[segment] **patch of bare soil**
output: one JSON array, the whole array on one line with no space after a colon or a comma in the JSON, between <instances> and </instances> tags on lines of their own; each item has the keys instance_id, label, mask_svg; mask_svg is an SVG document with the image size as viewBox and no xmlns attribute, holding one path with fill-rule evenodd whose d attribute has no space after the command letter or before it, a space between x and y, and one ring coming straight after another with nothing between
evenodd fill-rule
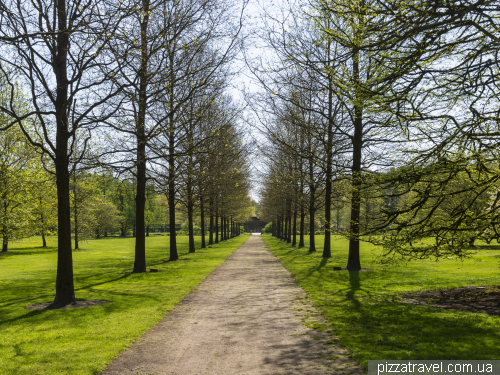
<instances>
[{"instance_id":1,"label":"patch of bare soil","mask_svg":"<svg viewBox=\"0 0 500 375\"><path fill-rule=\"evenodd\" d=\"M493 315L500 315L500 286L496 286L472 287L441 290L426 291L408 294L403 296L403 302L408 303L444 308L488 314Z\"/></svg>"},{"instance_id":2,"label":"patch of bare soil","mask_svg":"<svg viewBox=\"0 0 500 375\"><path fill-rule=\"evenodd\" d=\"M42 303L30 305L26 308L32 310L43 310L62 309L77 308L81 308L95 306L111 302L110 301L100 300L83 300L81 301L77 301L74 303L62 306L53 306L52 303Z\"/></svg>"}]
</instances>

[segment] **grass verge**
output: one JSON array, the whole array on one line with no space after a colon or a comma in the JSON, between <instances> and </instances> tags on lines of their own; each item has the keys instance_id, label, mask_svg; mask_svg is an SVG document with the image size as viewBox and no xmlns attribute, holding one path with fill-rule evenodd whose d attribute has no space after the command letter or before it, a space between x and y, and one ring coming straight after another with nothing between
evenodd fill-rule
<instances>
[{"instance_id":1,"label":"grass verge","mask_svg":"<svg viewBox=\"0 0 500 375\"><path fill-rule=\"evenodd\" d=\"M346 267L349 243L338 235L332 238L332 259L321 259L321 251L311 254L307 253L308 246L298 249L267 235L263 237L274 253L282 262L320 310L334 330L333 336L339 337L342 344L352 352L352 357L367 368L368 360L487 360L498 359L500 351L500 317L448 309L401 303L401 295L412 291L433 290L470 286L500 285L499 265L500 259L500 250L478 250L473 257L462 261L454 258L446 258L438 261L424 260L395 265L380 264L381 250L370 244L361 243L361 267L374 270L370 272L333 271L333 266ZM322 249L324 236L317 236L317 250Z\"/></svg>"},{"instance_id":2,"label":"grass verge","mask_svg":"<svg viewBox=\"0 0 500 375\"><path fill-rule=\"evenodd\" d=\"M201 281L225 260L248 236L240 236L189 255L187 237L179 237L180 260L175 262L164 262L168 257L168 237L147 237L147 266L159 269L159 273L131 274L134 257L134 238L105 238L82 243L83 250L74 251L74 268L76 295L77 299L90 300L107 300L111 303L84 308L42 311L26 310L27 305L53 301L57 258L56 240L52 238L47 249L40 248L40 240L35 238L12 244L8 253L0 255L0 374L95 374L103 370L108 363L143 333L158 322Z\"/></svg>"}]
</instances>

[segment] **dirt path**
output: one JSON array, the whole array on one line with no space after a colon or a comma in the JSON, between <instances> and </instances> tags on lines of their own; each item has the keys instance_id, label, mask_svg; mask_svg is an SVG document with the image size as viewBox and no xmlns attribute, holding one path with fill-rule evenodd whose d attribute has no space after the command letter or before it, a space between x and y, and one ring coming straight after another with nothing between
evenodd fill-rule
<instances>
[{"instance_id":1,"label":"dirt path","mask_svg":"<svg viewBox=\"0 0 500 375\"><path fill-rule=\"evenodd\" d=\"M335 337L325 331L319 332L305 326L301 321L306 315L313 316L318 312L307 303L306 295L279 261L268 249L260 236L253 235L196 288L158 325L150 330L129 349L121 354L102 374L108 375L133 373L139 374L211 375L256 374L298 374L302 375L323 374L360 374L364 372L354 361L347 357L347 351L335 343ZM322 317L318 315L313 318L322 323Z\"/></svg>"}]
</instances>

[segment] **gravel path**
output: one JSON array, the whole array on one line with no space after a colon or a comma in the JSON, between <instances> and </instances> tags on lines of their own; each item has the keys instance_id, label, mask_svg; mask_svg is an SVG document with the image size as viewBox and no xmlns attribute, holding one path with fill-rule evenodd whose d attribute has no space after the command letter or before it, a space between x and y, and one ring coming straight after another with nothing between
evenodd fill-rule
<instances>
[{"instance_id":1,"label":"gravel path","mask_svg":"<svg viewBox=\"0 0 500 375\"><path fill-rule=\"evenodd\" d=\"M290 274L270 251L260 236L254 234L218 268L201 283L158 325L151 329L124 352L104 371L102 375L127 374L223 375L236 374L298 374L302 375L325 374L364 374L363 369L347 356L348 352L337 344L333 334L306 327L303 321L324 323L321 316L308 302L306 294L295 282Z\"/></svg>"}]
</instances>

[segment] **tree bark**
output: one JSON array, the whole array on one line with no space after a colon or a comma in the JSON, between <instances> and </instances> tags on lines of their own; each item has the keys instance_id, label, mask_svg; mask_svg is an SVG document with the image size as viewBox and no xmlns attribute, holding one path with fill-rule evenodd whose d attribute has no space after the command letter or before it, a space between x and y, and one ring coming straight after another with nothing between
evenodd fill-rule
<instances>
[{"instance_id":1,"label":"tree bark","mask_svg":"<svg viewBox=\"0 0 500 375\"><path fill-rule=\"evenodd\" d=\"M205 221L204 204L204 200L202 195L200 195L200 216L201 224L200 222L201 232L201 248L206 248L205 235Z\"/></svg>"},{"instance_id":2,"label":"tree bark","mask_svg":"<svg viewBox=\"0 0 500 375\"><path fill-rule=\"evenodd\" d=\"M210 219L209 224L209 245L213 245L214 241L214 223L213 204L213 199L211 198L209 202Z\"/></svg>"},{"instance_id":3,"label":"tree bark","mask_svg":"<svg viewBox=\"0 0 500 375\"><path fill-rule=\"evenodd\" d=\"M189 249L189 253L194 253L195 251L194 237L193 216L193 206L192 195L188 190L188 202L187 206L188 210L188 233ZM188 189L190 189L190 185L188 182Z\"/></svg>"},{"instance_id":4,"label":"tree bark","mask_svg":"<svg viewBox=\"0 0 500 375\"><path fill-rule=\"evenodd\" d=\"M219 241L219 229L218 224L219 220L218 213L218 207L216 207L215 212L215 223L214 227L215 233L215 243L217 244Z\"/></svg>"},{"instance_id":5,"label":"tree bark","mask_svg":"<svg viewBox=\"0 0 500 375\"><path fill-rule=\"evenodd\" d=\"M287 214L288 226L287 243L291 243L292 241L292 217L291 206L291 202L289 202L289 204Z\"/></svg>"},{"instance_id":6,"label":"tree bark","mask_svg":"<svg viewBox=\"0 0 500 375\"><path fill-rule=\"evenodd\" d=\"M8 240L7 227L5 223L3 223L2 228L2 252L7 252L8 250Z\"/></svg>"},{"instance_id":7,"label":"tree bark","mask_svg":"<svg viewBox=\"0 0 500 375\"><path fill-rule=\"evenodd\" d=\"M285 223L285 227L284 231L283 240L289 242L287 241L288 237L288 219L285 214L285 218L284 216L283 220Z\"/></svg>"},{"instance_id":8,"label":"tree bark","mask_svg":"<svg viewBox=\"0 0 500 375\"><path fill-rule=\"evenodd\" d=\"M352 188L351 207L350 230L349 251L347 267L347 271L359 271L361 268L360 262L359 235L360 223L361 193L361 167L363 127L363 110L360 102L359 77L359 51L355 47L353 50L353 72L357 93L357 102L354 109L354 134L352 139L353 149L352 172Z\"/></svg>"},{"instance_id":9,"label":"tree bark","mask_svg":"<svg viewBox=\"0 0 500 375\"><path fill-rule=\"evenodd\" d=\"M310 184L310 201L309 205L310 227L310 241L309 248L308 252L311 253L316 251L315 244L315 227L314 223L315 217L315 188L314 184Z\"/></svg>"},{"instance_id":10,"label":"tree bark","mask_svg":"<svg viewBox=\"0 0 500 375\"><path fill-rule=\"evenodd\" d=\"M59 158L56 158L56 176L58 207L58 261L56 281L56 295L52 306L63 306L75 302L75 294L74 290L71 233L71 215L69 193L69 182L70 178L68 168L69 166L67 154L67 143L59 139L57 140L64 143L59 150Z\"/></svg>"},{"instance_id":11,"label":"tree bark","mask_svg":"<svg viewBox=\"0 0 500 375\"><path fill-rule=\"evenodd\" d=\"M56 55L53 64L57 87L56 92L55 110L56 114L56 145L54 162L55 166L58 206L58 252L56 284L56 294L52 306L57 307L66 305L75 302L72 253L71 232L70 183L68 148L69 133L68 128L68 89L67 66L67 57L69 46L69 34L67 30L67 16L65 0L57 0L57 10L58 26Z\"/></svg>"},{"instance_id":12,"label":"tree bark","mask_svg":"<svg viewBox=\"0 0 500 375\"><path fill-rule=\"evenodd\" d=\"M333 157L332 153L333 143L333 98L331 78L329 75L329 87L328 98L329 102L328 113L329 117L328 121L327 136L327 148L326 152L327 156L326 164L325 202L325 236L322 258L331 258L331 202L332 180L332 167Z\"/></svg>"},{"instance_id":13,"label":"tree bark","mask_svg":"<svg viewBox=\"0 0 500 375\"><path fill-rule=\"evenodd\" d=\"M140 24L141 34L141 63L138 74L139 78L138 109L138 114L136 126L137 150L136 159L137 169L136 212L136 226L135 257L133 273L139 273L146 272L145 226L146 181L146 136L145 123L147 100L148 72L148 61L149 59L147 37L149 17L149 0L142 0L143 19Z\"/></svg>"},{"instance_id":14,"label":"tree bark","mask_svg":"<svg viewBox=\"0 0 500 375\"><path fill-rule=\"evenodd\" d=\"M301 204L300 213L300 228L299 243L298 248L301 248L305 246L304 238L305 234L304 232L305 230L305 219L306 213L303 204Z\"/></svg>"}]
</instances>

